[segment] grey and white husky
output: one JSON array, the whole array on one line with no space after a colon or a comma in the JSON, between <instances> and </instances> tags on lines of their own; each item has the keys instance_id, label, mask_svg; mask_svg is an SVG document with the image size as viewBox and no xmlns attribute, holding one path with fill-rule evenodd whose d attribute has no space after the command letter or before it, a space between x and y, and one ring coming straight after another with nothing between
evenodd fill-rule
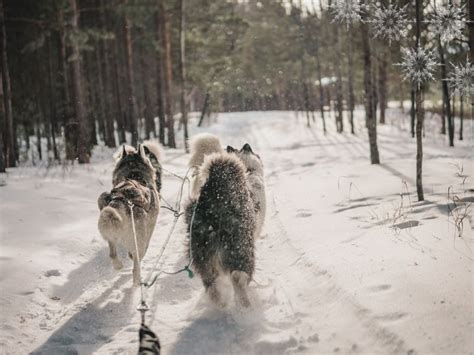
<instances>
[{"instance_id":1,"label":"grey and white husky","mask_svg":"<svg viewBox=\"0 0 474 355\"><path fill-rule=\"evenodd\" d=\"M157 190L158 182L161 187L161 174L155 168L150 160L151 144L147 144L148 156L144 145L139 145L137 150L129 146L123 146L116 156L116 163L113 173L113 189L109 192L102 193L98 200L100 212L98 227L101 234L108 243L113 266L117 271L124 266L117 256L117 244L125 248L133 262L133 283L137 286L140 282L140 274L139 261L143 259L149 244L156 222L159 211L159 195ZM130 205L133 205L133 214L137 239L138 255L133 234ZM159 157L154 154L157 162Z\"/></svg>"},{"instance_id":2,"label":"grey and white husky","mask_svg":"<svg viewBox=\"0 0 474 355\"><path fill-rule=\"evenodd\" d=\"M240 151L230 146L227 146L227 152L236 154L242 161L246 169L246 175L252 199L253 199L256 216L256 223L257 225L255 233L256 238L260 237L265 218L266 210L266 198L264 176L263 165L260 156L254 153L250 145L246 142Z\"/></svg>"},{"instance_id":3,"label":"grey and white husky","mask_svg":"<svg viewBox=\"0 0 474 355\"><path fill-rule=\"evenodd\" d=\"M199 172L202 183L198 197L190 202L186 209L186 217L190 239L190 250L192 254L194 268L201 277L207 292L212 301L223 307L226 303L218 289L217 281L218 277L224 274L230 276L236 298L239 304L245 307L250 305L247 289L255 268L254 241L257 225L254 202L247 178L247 169L243 162L237 155L224 152L206 156Z\"/></svg>"}]
</instances>

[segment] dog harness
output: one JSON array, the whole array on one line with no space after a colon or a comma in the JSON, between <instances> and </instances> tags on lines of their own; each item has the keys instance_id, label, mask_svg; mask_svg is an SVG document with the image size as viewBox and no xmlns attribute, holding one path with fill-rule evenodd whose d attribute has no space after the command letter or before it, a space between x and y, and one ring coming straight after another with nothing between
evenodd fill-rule
<instances>
[{"instance_id":1,"label":"dog harness","mask_svg":"<svg viewBox=\"0 0 474 355\"><path fill-rule=\"evenodd\" d=\"M105 200L105 205L109 205L115 201L120 201L126 204L131 204L144 210L148 213L150 209L156 202L156 191L154 187L151 188L147 186L145 186L134 180L125 180L116 185L111 191L108 195L104 196Z\"/></svg>"}]
</instances>

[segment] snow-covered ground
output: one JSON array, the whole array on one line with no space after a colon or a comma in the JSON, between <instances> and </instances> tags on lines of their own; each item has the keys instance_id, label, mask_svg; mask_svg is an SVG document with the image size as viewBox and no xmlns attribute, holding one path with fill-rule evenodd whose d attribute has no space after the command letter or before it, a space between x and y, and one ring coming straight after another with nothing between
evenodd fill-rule
<instances>
[{"instance_id":1,"label":"snow-covered ground","mask_svg":"<svg viewBox=\"0 0 474 355\"><path fill-rule=\"evenodd\" d=\"M418 204L415 191L415 141L409 135L407 118L394 109L389 111L388 124L379 127L379 143L382 165L369 165L367 134L363 128L363 112L357 112L357 135L335 133L332 119L328 119L328 133L323 135L320 120L311 128L306 128L303 114L297 119L292 112L255 112L220 114L217 123L201 130L218 134L224 143L239 146L248 141L265 162L268 206L264 237L257 241L257 272L251 285L253 305L250 311L215 309L205 297L199 278L190 279L184 274L162 276L146 296L152 310L147 315L148 324L160 337L164 354L228 354L337 353L472 354L474 350L474 236L473 205L466 214L465 208L474 201L473 120L466 122L465 141L449 149L445 137L438 134L438 120L427 118L424 152L425 201ZM137 352L139 291L132 288L130 264L117 274L109 262L107 246L97 231L98 208L95 200L102 191L110 189L113 164L110 149L97 148L90 166L24 167L9 170L5 186L0 187L0 293L1 320L0 349L4 354L90 354L133 354ZM161 267L167 270L177 270L186 264L182 220L166 251ZM145 274L151 268L173 220L172 214L162 208L152 242L144 261ZM167 151L164 168L185 175L188 156L178 151ZM181 182L168 174L164 178L163 195L170 201L174 201ZM464 218L463 236L458 235L454 220ZM456 206L448 196L448 188L455 196Z\"/></svg>"}]
</instances>

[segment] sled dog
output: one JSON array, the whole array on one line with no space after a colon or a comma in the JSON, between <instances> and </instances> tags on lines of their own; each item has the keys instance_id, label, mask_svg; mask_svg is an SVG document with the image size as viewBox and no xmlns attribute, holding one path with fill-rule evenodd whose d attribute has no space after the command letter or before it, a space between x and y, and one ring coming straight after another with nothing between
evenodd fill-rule
<instances>
[{"instance_id":1,"label":"sled dog","mask_svg":"<svg viewBox=\"0 0 474 355\"><path fill-rule=\"evenodd\" d=\"M159 211L159 195L157 190L158 180L161 186L161 174L154 167L144 145L139 145L137 150L129 146L123 146L116 156L116 163L113 173L113 188L110 193L106 191L100 195L98 202L100 213L98 224L99 230L104 239L108 241L110 255L114 269L120 270L123 266L117 255L117 244L125 248L133 262L133 283L137 286L140 282L140 275L139 260L143 259L149 244L156 222ZM137 239L138 255L137 254L132 226L130 204L133 204L133 214ZM150 150L155 157L159 166L158 157Z\"/></svg>"},{"instance_id":2,"label":"sled dog","mask_svg":"<svg viewBox=\"0 0 474 355\"><path fill-rule=\"evenodd\" d=\"M222 153L223 149L220 141L218 137L212 134L208 133L202 133L193 137L190 141L190 147L191 157L188 165L192 172L191 176L191 196L197 198L201 187L203 183L199 172L202 165L206 156L215 153Z\"/></svg>"},{"instance_id":3,"label":"sled dog","mask_svg":"<svg viewBox=\"0 0 474 355\"><path fill-rule=\"evenodd\" d=\"M202 183L198 197L190 202L186 208L186 217L190 239L190 250L192 254L194 268L201 277L206 291L213 302L223 307L226 303L219 292L216 281L221 274L226 274L230 276L237 302L244 307L248 307L250 303L247 291L248 285L253 275L255 266L254 245L254 238L257 225L254 202L252 198L246 174L247 169L242 161L237 155L224 152L206 156L199 172Z\"/></svg>"},{"instance_id":4,"label":"sled dog","mask_svg":"<svg viewBox=\"0 0 474 355\"><path fill-rule=\"evenodd\" d=\"M155 178L156 188L159 193L161 190L161 185L162 167L160 162L163 158L163 150L162 145L151 141L145 141L142 145L144 149L145 154L149 159L153 167L156 171L155 174ZM127 153L131 153L136 152L135 148L129 145L123 145ZM119 149L113 156L117 163L122 155L122 149Z\"/></svg>"},{"instance_id":5,"label":"sled dog","mask_svg":"<svg viewBox=\"0 0 474 355\"><path fill-rule=\"evenodd\" d=\"M263 165L259 155L254 153L250 145L247 142L241 149L240 151L230 146L227 146L227 152L236 154L242 161L246 169L246 173L248 184L253 202L254 202L254 208L256 216L256 225L255 238L259 238L263 227L266 211L266 199L264 178Z\"/></svg>"}]
</instances>

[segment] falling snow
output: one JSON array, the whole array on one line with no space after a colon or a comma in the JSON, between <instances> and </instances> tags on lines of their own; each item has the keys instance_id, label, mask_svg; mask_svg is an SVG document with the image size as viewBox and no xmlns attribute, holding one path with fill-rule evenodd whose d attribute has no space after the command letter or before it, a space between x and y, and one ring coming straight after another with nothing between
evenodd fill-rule
<instances>
[{"instance_id":1,"label":"falling snow","mask_svg":"<svg viewBox=\"0 0 474 355\"><path fill-rule=\"evenodd\" d=\"M402 62L397 65L401 66L404 76L404 80L410 80L419 87L425 82L434 78L433 74L438 63L436 62L434 51L426 50L420 47L413 49L402 48Z\"/></svg>"},{"instance_id":2,"label":"falling snow","mask_svg":"<svg viewBox=\"0 0 474 355\"><path fill-rule=\"evenodd\" d=\"M407 5L400 8L398 5L395 5L390 2L388 6L383 5L379 6L374 6L373 17L371 21L375 37L386 38L390 42L393 40L398 40L402 37L407 35L409 28L407 17Z\"/></svg>"},{"instance_id":3,"label":"falling snow","mask_svg":"<svg viewBox=\"0 0 474 355\"><path fill-rule=\"evenodd\" d=\"M448 4L435 9L435 10L429 21L432 24L434 32L440 36L442 42L447 42L451 41L455 39L459 39L463 37L463 30L465 26L465 6L457 6L453 4Z\"/></svg>"},{"instance_id":4,"label":"falling snow","mask_svg":"<svg viewBox=\"0 0 474 355\"><path fill-rule=\"evenodd\" d=\"M458 95L462 97L467 97L473 93L474 73L474 67L467 57L465 65L453 65L453 69L446 80L451 90L451 95Z\"/></svg>"},{"instance_id":5,"label":"falling snow","mask_svg":"<svg viewBox=\"0 0 474 355\"><path fill-rule=\"evenodd\" d=\"M334 16L334 20L344 23L349 27L352 23L362 21L362 13L363 9L360 0L335 0L333 4L330 7L331 10Z\"/></svg>"}]
</instances>

